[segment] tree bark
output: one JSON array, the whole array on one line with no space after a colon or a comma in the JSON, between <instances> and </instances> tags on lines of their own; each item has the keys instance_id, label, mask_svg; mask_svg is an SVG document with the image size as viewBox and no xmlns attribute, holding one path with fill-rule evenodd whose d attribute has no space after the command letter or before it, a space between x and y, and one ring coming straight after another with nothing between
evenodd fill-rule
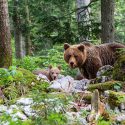
<instances>
[{"instance_id":1,"label":"tree bark","mask_svg":"<svg viewBox=\"0 0 125 125\"><path fill-rule=\"evenodd\" d=\"M0 67L4 67L8 68L11 64L12 66L12 54L11 41L10 28L9 21L8 6L7 0L0 0Z\"/></svg>"},{"instance_id":2,"label":"tree bark","mask_svg":"<svg viewBox=\"0 0 125 125\"><path fill-rule=\"evenodd\" d=\"M30 22L29 13L28 0L25 0L25 8L26 22L26 27L25 40L26 56L27 55L31 55L32 54L31 45L30 32L30 27L29 29L30 25Z\"/></svg>"},{"instance_id":3,"label":"tree bark","mask_svg":"<svg viewBox=\"0 0 125 125\"><path fill-rule=\"evenodd\" d=\"M114 4L115 4L114 0L101 0L101 22L102 30L101 39L102 43L106 43L113 42L114 40Z\"/></svg>"},{"instance_id":4,"label":"tree bark","mask_svg":"<svg viewBox=\"0 0 125 125\"><path fill-rule=\"evenodd\" d=\"M14 0L13 3L14 7L13 14L13 18L14 30L15 44L15 54L17 59L21 59L24 55L23 54L23 50L22 45L23 47L22 43L23 45L23 39L21 27L21 22L20 15L18 11L18 2L20 1Z\"/></svg>"},{"instance_id":5,"label":"tree bark","mask_svg":"<svg viewBox=\"0 0 125 125\"><path fill-rule=\"evenodd\" d=\"M89 21L89 16L90 8L87 8L85 11L84 8L81 8L83 9L79 9L77 12L77 16L78 28L79 32L78 30L80 37L80 42L84 42L83 41L88 39L88 36L87 35L82 33L84 26L88 25ZM77 3L77 8L83 7L88 5L90 2L90 0L78 0L76 1Z\"/></svg>"}]
</instances>

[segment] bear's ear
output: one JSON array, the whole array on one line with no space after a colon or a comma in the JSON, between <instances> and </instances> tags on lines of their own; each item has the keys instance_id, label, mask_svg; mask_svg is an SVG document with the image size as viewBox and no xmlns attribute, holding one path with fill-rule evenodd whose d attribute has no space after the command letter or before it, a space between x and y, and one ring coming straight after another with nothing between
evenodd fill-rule
<instances>
[{"instance_id":1,"label":"bear's ear","mask_svg":"<svg viewBox=\"0 0 125 125\"><path fill-rule=\"evenodd\" d=\"M81 52L85 52L84 51L85 46L82 44L81 43L78 47L78 48Z\"/></svg>"},{"instance_id":2,"label":"bear's ear","mask_svg":"<svg viewBox=\"0 0 125 125\"><path fill-rule=\"evenodd\" d=\"M64 50L66 50L71 46L67 43L65 43L64 46Z\"/></svg>"},{"instance_id":3,"label":"bear's ear","mask_svg":"<svg viewBox=\"0 0 125 125\"><path fill-rule=\"evenodd\" d=\"M52 69L52 65L48 65L50 66L47 68Z\"/></svg>"},{"instance_id":4,"label":"bear's ear","mask_svg":"<svg viewBox=\"0 0 125 125\"><path fill-rule=\"evenodd\" d=\"M58 69L61 70L61 66L59 64Z\"/></svg>"}]
</instances>

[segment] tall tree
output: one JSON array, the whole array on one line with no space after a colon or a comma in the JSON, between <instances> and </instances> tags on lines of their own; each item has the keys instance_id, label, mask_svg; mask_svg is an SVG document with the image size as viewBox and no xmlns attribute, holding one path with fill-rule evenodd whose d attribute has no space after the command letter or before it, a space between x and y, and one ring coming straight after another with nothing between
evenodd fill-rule
<instances>
[{"instance_id":1,"label":"tall tree","mask_svg":"<svg viewBox=\"0 0 125 125\"><path fill-rule=\"evenodd\" d=\"M113 42L114 40L114 7L115 1L113 0L101 0L101 22L102 30L101 39L102 43L106 43Z\"/></svg>"},{"instance_id":2,"label":"tall tree","mask_svg":"<svg viewBox=\"0 0 125 125\"><path fill-rule=\"evenodd\" d=\"M8 68L11 64L12 66L12 55L11 40L10 30L9 19L8 8L8 4L7 0L0 0L0 67L6 67Z\"/></svg>"},{"instance_id":3,"label":"tall tree","mask_svg":"<svg viewBox=\"0 0 125 125\"><path fill-rule=\"evenodd\" d=\"M30 18L29 11L28 2L30 1L26 0L25 1L25 14L26 18L25 16L26 19L25 23L26 27L25 38L25 45L26 51L26 55L31 55L32 51L31 50L31 45L30 32Z\"/></svg>"},{"instance_id":4,"label":"tall tree","mask_svg":"<svg viewBox=\"0 0 125 125\"><path fill-rule=\"evenodd\" d=\"M19 59L23 57L23 50L22 45L24 41L23 42L23 37L21 27L21 20L19 10L19 1L15 0L13 0L14 9L13 10L13 20L14 30L15 44L15 50L16 58L18 58Z\"/></svg>"},{"instance_id":5,"label":"tall tree","mask_svg":"<svg viewBox=\"0 0 125 125\"><path fill-rule=\"evenodd\" d=\"M89 6L86 10L84 7L86 7L90 2L90 0L78 0L76 1L78 10L77 12L77 16L78 28L80 37L80 41L82 41L88 39L88 37L85 30L85 33L83 30L86 26L86 29L89 22L89 13L90 9ZM88 30L89 32L89 29Z\"/></svg>"}]
</instances>

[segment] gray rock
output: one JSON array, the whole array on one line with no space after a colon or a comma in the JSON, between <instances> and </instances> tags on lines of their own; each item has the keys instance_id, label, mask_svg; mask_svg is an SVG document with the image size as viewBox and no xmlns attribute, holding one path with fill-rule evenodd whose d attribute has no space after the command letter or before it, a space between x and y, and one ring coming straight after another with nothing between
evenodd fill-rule
<instances>
[{"instance_id":1,"label":"gray rock","mask_svg":"<svg viewBox=\"0 0 125 125\"><path fill-rule=\"evenodd\" d=\"M91 104L85 107L84 106L84 110L89 111L91 111Z\"/></svg>"},{"instance_id":2,"label":"gray rock","mask_svg":"<svg viewBox=\"0 0 125 125\"><path fill-rule=\"evenodd\" d=\"M0 121L0 125L10 125L10 122L6 121Z\"/></svg>"},{"instance_id":3,"label":"gray rock","mask_svg":"<svg viewBox=\"0 0 125 125\"><path fill-rule=\"evenodd\" d=\"M120 114L116 117L116 121L119 121L120 122L125 120L125 114Z\"/></svg>"},{"instance_id":4,"label":"gray rock","mask_svg":"<svg viewBox=\"0 0 125 125\"><path fill-rule=\"evenodd\" d=\"M111 72L113 69L113 67L109 65L104 65L106 66L102 66L98 71L96 75L96 78L98 83L102 83L108 81L112 79L112 73L107 74L109 75L104 74L107 72Z\"/></svg>"},{"instance_id":5,"label":"gray rock","mask_svg":"<svg viewBox=\"0 0 125 125\"><path fill-rule=\"evenodd\" d=\"M125 103L121 103L120 106L120 108L121 110L125 110Z\"/></svg>"},{"instance_id":6,"label":"gray rock","mask_svg":"<svg viewBox=\"0 0 125 125\"><path fill-rule=\"evenodd\" d=\"M17 104L27 106L25 105L29 105L33 104L33 99L31 98L19 98L21 99L17 100Z\"/></svg>"},{"instance_id":7,"label":"gray rock","mask_svg":"<svg viewBox=\"0 0 125 125\"><path fill-rule=\"evenodd\" d=\"M72 89L75 83L74 84L74 79L70 76L65 76L67 77L63 77L60 79L55 80L51 82L52 84L49 88L49 89L53 89L66 92L70 92Z\"/></svg>"},{"instance_id":8,"label":"gray rock","mask_svg":"<svg viewBox=\"0 0 125 125\"><path fill-rule=\"evenodd\" d=\"M40 75L37 75L37 80L39 81L46 80L44 81L49 82L51 81L47 78L48 77L42 74L38 74Z\"/></svg>"},{"instance_id":9,"label":"gray rock","mask_svg":"<svg viewBox=\"0 0 125 125\"><path fill-rule=\"evenodd\" d=\"M59 74L58 77L58 79L60 79L66 76Z\"/></svg>"},{"instance_id":10,"label":"gray rock","mask_svg":"<svg viewBox=\"0 0 125 125\"><path fill-rule=\"evenodd\" d=\"M79 123L81 125L87 125L87 123L86 119L82 117L80 112L66 112L66 116L68 120L68 125L78 124Z\"/></svg>"},{"instance_id":11,"label":"gray rock","mask_svg":"<svg viewBox=\"0 0 125 125\"><path fill-rule=\"evenodd\" d=\"M70 76L65 76L67 77L63 77L60 79L53 81L52 84L49 88L51 89L55 89L60 91L69 92L74 92L85 91L86 90L88 86L91 81L92 80L85 79L79 80L75 80Z\"/></svg>"},{"instance_id":12,"label":"gray rock","mask_svg":"<svg viewBox=\"0 0 125 125\"><path fill-rule=\"evenodd\" d=\"M75 89L77 90L81 90L82 91L86 90L91 81L92 80L85 79L81 79L83 80L77 80L73 81L75 82Z\"/></svg>"},{"instance_id":13,"label":"gray rock","mask_svg":"<svg viewBox=\"0 0 125 125\"><path fill-rule=\"evenodd\" d=\"M104 65L106 66L102 66L101 69L100 67L96 75L96 77L104 76L104 73L108 71L110 71L114 68L110 65Z\"/></svg>"},{"instance_id":14,"label":"gray rock","mask_svg":"<svg viewBox=\"0 0 125 125\"><path fill-rule=\"evenodd\" d=\"M36 115L34 110L30 107L30 105L26 106L25 105L22 109L28 117Z\"/></svg>"},{"instance_id":15,"label":"gray rock","mask_svg":"<svg viewBox=\"0 0 125 125\"><path fill-rule=\"evenodd\" d=\"M10 105L10 109L14 109L19 110L19 107L16 105Z\"/></svg>"},{"instance_id":16,"label":"gray rock","mask_svg":"<svg viewBox=\"0 0 125 125\"><path fill-rule=\"evenodd\" d=\"M27 120L28 119L27 116L22 113L18 111L18 112L14 114L16 118L17 117L20 118L22 120Z\"/></svg>"},{"instance_id":17,"label":"gray rock","mask_svg":"<svg viewBox=\"0 0 125 125\"><path fill-rule=\"evenodd\" d=\"M120 111L118 107L115 107L114 112L118 114L119 112L120 114Z\"/></svg>"},{"instance_id":18,"label":"gray rock","mask_svg":"<svg viewBox=\"0 0 125 125\"><path fill-rule=\"evenodd\" d=\"M0 106L0 113L7 111L7 106L1 105Z\"/></svg>"}]
</instances>

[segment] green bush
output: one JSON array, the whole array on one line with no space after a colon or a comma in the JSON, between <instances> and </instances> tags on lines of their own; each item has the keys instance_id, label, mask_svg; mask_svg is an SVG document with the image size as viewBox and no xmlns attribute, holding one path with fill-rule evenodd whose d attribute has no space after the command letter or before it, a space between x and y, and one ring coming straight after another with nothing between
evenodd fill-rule
<instances>
[{"instance_id":1,"label":"green bush","mask_svg":"<svg viewBox=\"0 0 125 125\"><path fill-rule=\"evenodd\" d=\"M38 57L33 57L27 56L22 59L18 60L14 59L13 61L13 65L18 66L18 67L26 69L31 71L37 68L39 68L39 64L41 61L42 60Z\"/></svg>"}]
</instances>

